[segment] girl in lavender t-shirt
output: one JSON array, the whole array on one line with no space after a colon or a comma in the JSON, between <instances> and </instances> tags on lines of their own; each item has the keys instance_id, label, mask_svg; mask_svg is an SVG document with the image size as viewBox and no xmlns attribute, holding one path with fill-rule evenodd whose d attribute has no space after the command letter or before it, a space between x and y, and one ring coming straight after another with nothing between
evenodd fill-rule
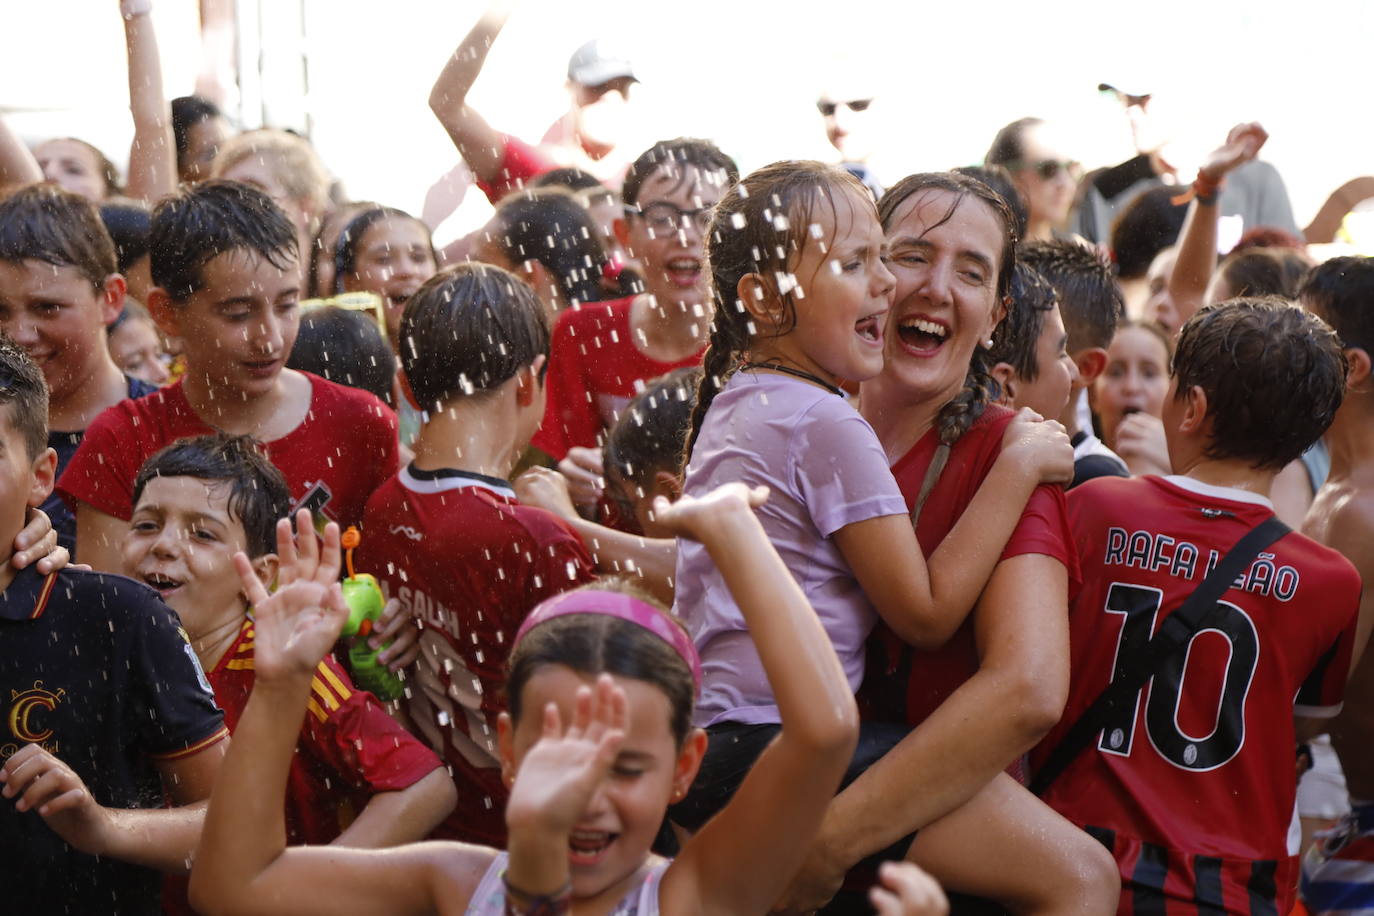
<instances>
[{"instance_id":1,"label":"girl in lavender t-shirt","mask_svg":"<svg viewBox=\"0 0 1374 916\"><path fill-rule=\"evenodd\" d=\"M883 369L883 329L895 281L883 261L884 237L871 197L851 175L815 162L780 162L751 173L718 204L707 246L716 292L716 314L691 431L685 493L698 495L731 480L770 487L770 498L758 514L771 540L829 634L853 690L863 680L863 645L878 617L915 646L938 647L960 626L986 582L1035 485L1064 471L1072 456L1061 426L1028 415L1010 425L1001 457L973 503L927 567L884 452L871 427L848 402L840 384L869 378ZM711 561L697 545L681 542L677 562L675 612L686 622L702 656L703 678L695 724L707 728L711 746L691 794L670 812L677 823L695 830L727 800L778 728L777 704L743 618ZM857 766L895 744L901 733L888 729L876 749L861 738Z\"/></svg>"}]
</instances>

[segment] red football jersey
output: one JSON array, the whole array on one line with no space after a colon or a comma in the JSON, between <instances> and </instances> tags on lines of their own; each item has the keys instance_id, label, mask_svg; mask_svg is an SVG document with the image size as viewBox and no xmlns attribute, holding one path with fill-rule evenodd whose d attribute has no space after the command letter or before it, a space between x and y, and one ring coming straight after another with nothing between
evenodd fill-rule
<instances>
[{"instance_id":1,"label":"red football jersey","mask_svg":"<svg viewBox=\"0 0 1374 916\"><path fill-rule=\"evenodd\" d=\"M368 496L399 466L396 414L372 394L303 373L312 383L312 402L303 422L282 438L264 444L267 456L283 474L298 508L308 508L346 526L360 522ZM133 482L142 463L158 450L180 438L209 434L216 431L193 411L179 382L136 400L125 400L103 411L89 426L82 443L58 483L58 489L74 510L78 500L121 520L131 517Z\"/></svg>"},{"instance_id":2,"label":"red football jersey","mask_svg":"<svg viewBox=\"0 0 1374 916\"><path fill-rule=\"evenodd\" d=\"M510 135L502 135L502 160L494 181L476 181L478 187L485 193L492 204L496 204L510 192L524 188L530 180L555 168L557 164L546 152Z\"/></svg>"},{"instance_id":3,"label":"red football jersey","mask_svg":"<svg viewBox=\"0 0 1374 916\"><path fill-rule=\"evenodd\" d=\"M371 694L355 688L344 669L329 655L317 667L295 753L289 768L286 798L286 824L288 845L325 845L336 839L377 793L404 790L443 765L432 751L399 725ZM235 730L249 699L254 681L254 624L248 617L234 642L207 676L231 734ZM185 895L185 878L170 875L164 885L164 910L170 913L192 913Z\"/></svg>"},{"instance_id":4,"label":"red football jersey","mask_svg":"<svg viewBox=\"0 0 1374 916\"><path fill-rule=\"evenodd\" d=\"M629 323L633 296L621 299L571 307L559 315L552 337L546 384L547 399L544 419L531 444L560 461L571 447L591 447L599 445L603 433L646 382L678 368L699 365L705 348L689 358L668 364L645 356L633 342Z\"/></svg>"},{"instance_id":5,"label":"red football jersey","mask_svg":"<svg viewBox=\"0 0 1374 916\"><path fill-rule=\"evenodd\" d=\"M528 612L542 599L594 579L594 564L576 534L561 519L541 509L519 505L507 481L455 471L422 471L410 466L388 480L368 503L356 568L376 575L386 591L423 624L420 659L407 685L408 712L417 731L447 759L458 785L459 802L440 835L503 847L505 842L504 806L507 793L501 779L496 742L496 718L504 709L503 690L508 648Z\"/></svg>"},{"instance_id":6,"label":"red football jersey","mask_svg":"<svg viewBox=\"0 0 1374 916\"><path fill-rule=\"evenodd\" d=\"M1046 791L1045 800L1114 850L1123 879L1121 913L1197 910L1262 913L1288 912L1297 870L1289 835L1295 799L1294 714L1333 715L1339 710L1350 663L1361 586L1357 571L1338 553L1294 532L1265 550L1224 594L1207 626L1139 692L1135 706L1102 731ZM1174 612L1241 537L1274 512L1266 498L1181 477L1094 479L1069 493L1069 522L1081 548L1084 584L1071 601L1072 684L1064 718L1031 755L1032 766L1040 764L1112 678L1117 665L1149 642L1164 617Z\"/></svg>"},{"instance_id":7,"label":"red football jersey","mask_svg":"<svg viewBox=\"0 0 1374 916\"><path fill-rule=\"evenodd\" d=\"M913 726L923 721L979 668L972 623L967 621L945 645L935 652L911 649L880 621L870 642L868 668L860 696L866 716L883 721L904 721ZM997 405L988 405L981 416L953 446L937 486L930 493L917 524L917 534L923 553L929 557L958 521L1000 454L1003 435L1016 412ZM1043 554L1062 562L1068 571L1071 584L1078 579L1077 556L1067 524L1064 493L1060 487L1044 485L1035 489L1003 553L1002 559L1029 554ZM933 429L891 468L910 510L914 504L939 442Z\"/></svg>"}]
</instances>

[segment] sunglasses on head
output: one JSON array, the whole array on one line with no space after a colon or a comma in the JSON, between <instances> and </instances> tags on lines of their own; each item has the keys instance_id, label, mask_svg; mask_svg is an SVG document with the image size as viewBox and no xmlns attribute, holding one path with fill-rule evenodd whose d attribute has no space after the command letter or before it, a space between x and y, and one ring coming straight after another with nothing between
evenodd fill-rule
<instances>
[{"instance_id":1,"label":"sunglasses on head","mask_svg":"<svg viewBox=\"0 0 1374 916\"><path fill-rule=\"evenodd\" d=\"M1076 180L1082 175L1082 167L1079 162L1071 160L1054 160L1048 159L1033 162L1015 161L1007 164L1007 168L1012 171L1034 170L1039 177L1044 180L1052 180L1056 178L1063 172L1067 173L1070 177Z\"/></svg>"},{"instance_id":2,"label":"sunglasses on head","mask_svg":"<svg viewBox=\"0 0 1374 916\"><path fill-rule=\"evenodd\" d=\"M817 102L817 107L822 116L827 117L833 116L836 112L838 107L842 105L846 107L852 112L861 112L867 110L873 99L860 99L841 102L822 100Z\"/></svg>"}]
</instances>

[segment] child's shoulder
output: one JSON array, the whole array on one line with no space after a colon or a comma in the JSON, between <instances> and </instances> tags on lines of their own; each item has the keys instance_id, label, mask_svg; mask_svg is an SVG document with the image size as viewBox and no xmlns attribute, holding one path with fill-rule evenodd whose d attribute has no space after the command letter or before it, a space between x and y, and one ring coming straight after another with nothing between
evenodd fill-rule
<instances>
[{"instance_id":1,"label":"child's shoulder","mask_svg":"<svg viewBox=\"0 0 1374 916\"><path fill-rule=\"evenodd\" d=\"M169 423L194 417L193 412L183 393L181 380L171 385L150 390L140 396L126 398L104 409L91 423L87 431L88 436L99 430L132 430L146 433L161 429Z\"/></svg>"},{"instance_id":2,"label":"child's shoulder","mask_svg":"<svg viewBox=\"0 0 1374 916\"><path fill-rule=\"evenodd\" d=\"M121 575L78 569L70 566L44 577L31 569L21 570L0 595L0 615L16 619L46 619L51 623L70 630L74 622L84 622L103 632L130 634L149 628L181 628L180 620L153 589L142 583Z\"/></svg>"}]
</instances>

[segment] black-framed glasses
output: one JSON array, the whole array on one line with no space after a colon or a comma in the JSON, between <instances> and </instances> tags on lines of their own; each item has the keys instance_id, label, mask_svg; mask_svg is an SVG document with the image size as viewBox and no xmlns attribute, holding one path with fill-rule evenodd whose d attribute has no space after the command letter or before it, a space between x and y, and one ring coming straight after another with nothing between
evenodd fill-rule
<instances>
[{"instance_id":1,"label":"black-framed glasses","mask_svg":"<svg viewBox=\"0 0 1374 916\"><path fill-rule=\"evenodd\" d=\"M642 218L650 230L657 234L670 234L694 226L699 233L705 233L709 225L713 208L707 207L686 210L668 202L655 202L642 208L627 204L624 208L627 214L635 214Z\"/></svg>"},{"instance_id":2,"label":"black-framed glasses","mask_svg":"<svg viewBox=\"0 0 1374 916\"><path fill-rule=\"evenodd\" d=\"M1055 179L1062 173L1067 173L1069 177L1076 181L1082 177L1083 171L1081 163L1073 160L1062 160L1047 159L1035 161L1012 161L1004 164L1009 171L1033 170L1043 180L1049 181Z\"/></svg>"},{"instance_id":3,"label":"black-framed glasses","mask_svg":"<svg viewBox=\"0 0 1374 916\"><path fill-rule=\"evenodd\" d=\"M821 100L817 102L817 107L822 116L829 117L835 114L839 106L844 106L852 112L863 112L869 108L873 100L869 98L837 102L829 100Z\"/></svg>"}]
</instances>

